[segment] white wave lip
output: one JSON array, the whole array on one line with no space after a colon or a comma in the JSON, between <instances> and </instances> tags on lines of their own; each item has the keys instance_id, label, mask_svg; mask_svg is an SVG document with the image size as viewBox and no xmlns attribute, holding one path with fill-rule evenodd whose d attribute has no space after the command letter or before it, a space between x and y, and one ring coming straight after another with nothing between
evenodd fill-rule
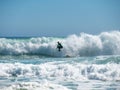
<instances>
[{"instance_id":1,"label":"white wave lip","mask_svg":"<svg viewBox=\"0 0 120 90\"><path fill-rule=\"evenodd\" d=\"M84 33L81 33L79 36L75 35L71 35L66 38L57 38L49 37L35 38L31 38L27 40L23 40L11 39L0 38L0 54L3 55L19 55L26 54L41 55L58 56L63 56L67 55L72 56L86 56L103 55L120 55L120 32L118 31L114 31L110 32L104 32L98 35L92 35ZM60 41L62 43L63 47L63 49L59 53L56 47L57 45L57 41Z\"/></svg>"},{"instance_id":2,"label":"white wave lip","mask_svg":"<svg viewBox=\"0 0 120 90\"><path fill-rule=\"evenodd\" d=\"M90 65L77 63L71 64L58 64L54 62L50 62L52 63L46 63L38 65L28 64L14 63L16 64L7 64L7 63L5 64L1 63L0 66L1 67L0 72L0 77L24 77L24 76L32 78L30 77L41 77L43 79L49 78L49 79L53 78L58 81L60 80L64 81L69 80L81 81L82 80L100 80L104 81L108 80L109 82L109 80L120 81L120 69L119 71L120 65L118 64L106 64L102 65L92 64Z\"/></svg>"}]
</instances>

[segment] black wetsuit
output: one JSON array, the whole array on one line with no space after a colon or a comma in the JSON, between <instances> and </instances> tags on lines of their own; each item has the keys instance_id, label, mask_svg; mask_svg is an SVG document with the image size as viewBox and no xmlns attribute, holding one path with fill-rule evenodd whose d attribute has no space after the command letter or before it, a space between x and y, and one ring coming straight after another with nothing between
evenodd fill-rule
<instances>
[{"instance_id":1,"label":"black wetsuit","mask_svg":"<svg viewBox=\"0 0 120 90\"><path fill-rule=\"evenodd\" d=\"M62 51L60 50L64 47L61 45L62 44L58 42L57 49L58 47L58 51Z\"/></svg>"}]
</instances>

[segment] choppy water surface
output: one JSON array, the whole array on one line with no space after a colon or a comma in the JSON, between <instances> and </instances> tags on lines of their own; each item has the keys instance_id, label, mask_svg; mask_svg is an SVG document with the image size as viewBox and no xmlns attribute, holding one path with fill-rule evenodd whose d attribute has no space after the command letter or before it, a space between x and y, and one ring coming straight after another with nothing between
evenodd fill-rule
<instances>
[{"instance_id":1,"label":"choppy water surface","mask_svg":"<svg viewBox=\"0 0 120 90\"><path fill-rule=\"evenodd\" d=\"M33 56L22 56L22 60L20 56L12 56L14 57L6 56L1 56L0 65L1 69L0 70L0 89L3 90L81 90L81 88L87 90L97 90L101 89L114 90L119 90L120 88L120 56L115 56L111 55L113 56L104 56L84 57L64 58L43 57Z\"/></svg>"},{"instance_id":2,"label":"choppy water surface","mask_svg":"<svg viewBox=\"0 0 120 90\"><path fill-rule=\"evenodd\" d=\"M98 35L93 35L82 33L79 35L71 35L65 38L46 37L42 37L20 38L0 38L0 90L120 90L120 32L118 31L115 31L111 32L104 32ZM61 42L62 46L63 44L63 48L60 53L56 48L57 42L57 41Z\"/></svg>"}]
</instances>

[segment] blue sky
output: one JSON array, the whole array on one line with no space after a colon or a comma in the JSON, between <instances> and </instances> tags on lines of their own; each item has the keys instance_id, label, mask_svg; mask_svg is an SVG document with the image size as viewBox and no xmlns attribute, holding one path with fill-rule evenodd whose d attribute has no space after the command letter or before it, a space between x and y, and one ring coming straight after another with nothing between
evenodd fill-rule
<instances>
[{"instance_id":1,"label":"blue sky","mask_svg":"<svg viewBox=\"0 0 120 90\"><path fill-rule=\"evenodd\" d=\"M71 34L78 34L82 32L93 34L97 34L104 31L119 30L120 30L120 0L0 0L0 36L26 36L57 36L62 37L67 36Z\"/></svg>"}]
</instances>

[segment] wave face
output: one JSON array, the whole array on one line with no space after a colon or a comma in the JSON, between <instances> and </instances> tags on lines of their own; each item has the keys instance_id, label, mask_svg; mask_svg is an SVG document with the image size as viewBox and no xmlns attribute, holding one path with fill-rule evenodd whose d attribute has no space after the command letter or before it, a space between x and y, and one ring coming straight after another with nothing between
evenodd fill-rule
<instances>
[{"instance_id":1,"label":"wave face","mask_svg":"<svg viewBox=\"0 0 120 90\"><path fill-rule=\"evenodd\" d=\"M65 38L61 38L47 37L43 37L23 39L16 39L0 38L0 55L41 55L57 57L63 57L67 55L70 56L88 56L105 55L120 55L120 32L118 31L113 31L111 32L102 32L101 34L97 35L92 35L84 33L80 33L80 35L71 35ZM63 47L63 49L59 52L56 47L57 45L57 41L60 41L62 43Z\"/></svg>"}]
</instances>

